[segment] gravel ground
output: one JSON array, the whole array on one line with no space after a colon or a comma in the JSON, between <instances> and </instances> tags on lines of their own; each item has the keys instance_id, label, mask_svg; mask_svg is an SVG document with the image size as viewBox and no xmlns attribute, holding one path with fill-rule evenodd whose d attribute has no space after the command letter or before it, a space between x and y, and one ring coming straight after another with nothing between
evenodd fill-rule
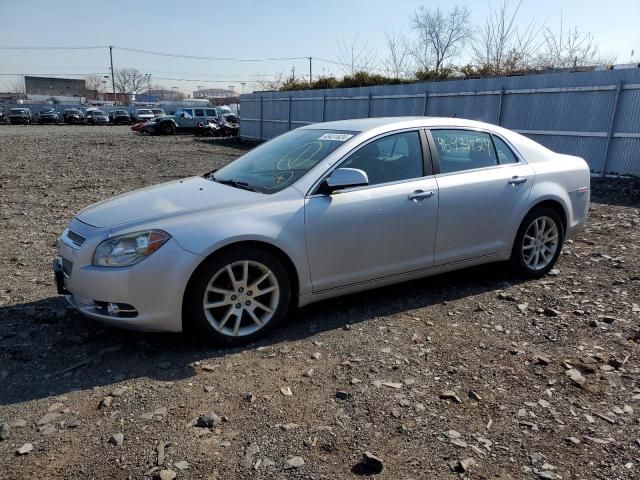
<instances>
[{"instance_id":1,"label":"gravel ground","mask_svg":"<svg viewBox=\"0 0 640 480\"><path fill-rule=\"evenodd\" d=\"M476 268L322 303L301 309L286 327L267 340L241 349L218 350L178 334L144 334L107 328L78 316L55 294L50 267L57 237L78 209L113 194L180 177L203 173L240 155L246 146L190 137L135 137L126 127L0 126L0 424L0 479L50 478L202 478L355 478L359 475L390 479L421 478L638 478L640 474L640 180L594 180L590 219L584 232L567 244L556 269L544 279L522 282L498 265ZM370 452L375 457L362 464L364 452Z\"/></svg>"}]
</instances>

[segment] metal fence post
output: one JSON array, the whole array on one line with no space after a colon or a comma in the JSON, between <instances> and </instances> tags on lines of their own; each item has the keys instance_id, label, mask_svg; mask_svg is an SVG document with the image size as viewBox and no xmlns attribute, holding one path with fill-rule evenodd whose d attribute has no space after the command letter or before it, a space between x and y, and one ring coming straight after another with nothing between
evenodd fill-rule
<instances>
[{"instance_id":1,"label":"metal fence post","mask_svg":"<svg viewBox=\"0 0 640 480\"><path fill-rule=\"evenodd\" d=\"M424 97L423 116L427 116L428 110L428 104L429 92L427 91L425 91Z\"/></svg>"},{"instance_id":2,"label":"metal fence post","mask_svg":"<svg viewBox=\"0 0 640 480\"><path fill-rule=\"evenodd\" d=\"M369 92L368 97L368 105L367 118L370 118L371 116L371 108L372 96L371 92Z\"/></svg>"},{"instance_id":3,"label":"metal fence post","mask_svg":"<svg viewBox=\"0 0 640 480\"><path fill-rule=\"evenodd\" d=\"M263 140L264 138L263 132L264 128L264 111L263 104L264 98L262 95L260 98L260 140Z\"/></svg>"},{"instance_id":4,"label":"metal fence post","mask_svg":"<svg viewBox=\"0 0 640 480\"><path fill-rule=\"evenodd\" d=\"M505 93L504 91L504 87L502 87L500 93L498 100L497 119L496 125L500 126L501 124L503 98Z\"/></svg>"},{"instance_id":5,"label":"metal fence post","mask_svg":"<svg viewBox=\"0 0 640 480\"><path fill-rule=\"evenodd\" d=\"M613 104L606 141L604 154L603 165L600 173L600 177L604 177L606 170L608 159L609 150L613 135L613 131L615 124L615 119L618 107L618 102L620 94L622 87L622 80L620 80L617 85L613 102Z\"/></svg>"},{"instance_id":6,"label":"metal fence post","mask_svg":"<svg viewBox=\"0 0 640 480\"><path fill-rule=\"evenodd\" d=\"M289 96L288 101L288 128L289 132L291 130L292 122L292 96Z\"/></svg>"},{"instance_id":7,"label":"metal fence post","mask_svg":"<svg viewBox=\"0 0 640 480\"><path fill-rule=\"evenodd\" d=\"M325 93L322 98L322 112L321 121L324 122L325 122L326 114L326 101L327 97Z\"/></svg>"}]
</instances>

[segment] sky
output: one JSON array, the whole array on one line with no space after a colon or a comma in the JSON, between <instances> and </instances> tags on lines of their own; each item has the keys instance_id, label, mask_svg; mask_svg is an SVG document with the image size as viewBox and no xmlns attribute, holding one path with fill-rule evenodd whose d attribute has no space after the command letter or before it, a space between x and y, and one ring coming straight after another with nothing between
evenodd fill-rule
<instances>
[{"instance_id":1,"label":"sky","mask_svg":"<svg viewBox=\"0 0 640 480\"><path fill-rule=\"evenodd\" d=\"M313 75L341 74L337 65L322 60L337 60L339 41L351 44L357 35L359 44L375 51L379 63L386 55L384 29L411 33L409 17L420 6L430 7L440 5L445 11L456 4L469 6L473 24L481 24L488 15L491 7L495 9L502 0L477 1L379 0L350 0L190 1L148 0L99 2L71 0L0 0L0 47L57 47L114 46L114 68L135 68L151 76L152 86L159 85L189 94L200 86L208 88L227 88L232 85L238 91L252 91L257 78L272 78L295 67L296 75L308 75L309 61L305 58L289 60L296 57L312 57ZM517 21L524 28L534 19L537 24L558 28L561 14L566 26L575 26L581 31L592 33L602 53L615 58L617 63L628 63L634 50L633 61L640 62L640 0L611 0L605 4L599 0L524 0ZM109 75L109 48L82 50L4 50L0 48L0 92L19 77L7 74L39 74L76 77L89 73ZM117 47L140 49L182 55L264 60L260 61L202 60L151 55L123 50Z\"/></svg>"}]
</instances>

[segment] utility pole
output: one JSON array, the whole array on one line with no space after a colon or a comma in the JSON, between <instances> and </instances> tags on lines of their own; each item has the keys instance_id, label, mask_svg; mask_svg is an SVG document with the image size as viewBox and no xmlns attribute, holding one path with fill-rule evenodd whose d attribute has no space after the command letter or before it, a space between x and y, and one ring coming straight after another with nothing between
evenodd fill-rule
<instances>
[{"instance_id":1,"label":"utility pole","mask_svg":"<svg viewBox=\"0 0 640 480\"><path fill-rule=\"evenodd\" d=\"M309 82L311 85L312 81L312 56L308 57L309 61Z\"/></svg>"},{"instance_id":2,"label":"utility pole","mask_svg":"<svg viewBox=\"0 0 640 480\"><path fill-rule=\"evenodd\" d=\"M150 106L151 102L151 86L150 82L151 74L145 74L146 78L147 76L148 84L147 101L149 104Z\"/></svg>"},{"instance_id":3,"label":"utility pole","mask_svg":"<svg viewBox=\"0 0 640 480\"><path fill-rule=\"evenodd\" d=\"M114 105L117 105L116 93L115 86L115 81L113 64L113 60L112 51L113 47L109 45L110 62L111 68L112 86L112 90L114 102Z\"/></svg>"}]
</instances>

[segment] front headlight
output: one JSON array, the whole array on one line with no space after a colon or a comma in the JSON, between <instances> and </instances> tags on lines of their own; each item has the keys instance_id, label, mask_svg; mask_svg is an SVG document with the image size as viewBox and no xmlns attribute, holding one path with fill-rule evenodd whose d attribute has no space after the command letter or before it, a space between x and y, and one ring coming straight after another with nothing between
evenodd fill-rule
<instances>
[{"instance_id":1,"label":"front headlight","mask_svg":"<svg viewBox=\"0 0 640 480\"><path fill-rule=\"evenodd\" d=\"M114 267L129 266L139 262L159 249L171 236L165 232L157 230L144 231L121 235L106 240L99 244L95 251L93 259L93 265L101 266Z\"/></svg>"}]
</instances>

